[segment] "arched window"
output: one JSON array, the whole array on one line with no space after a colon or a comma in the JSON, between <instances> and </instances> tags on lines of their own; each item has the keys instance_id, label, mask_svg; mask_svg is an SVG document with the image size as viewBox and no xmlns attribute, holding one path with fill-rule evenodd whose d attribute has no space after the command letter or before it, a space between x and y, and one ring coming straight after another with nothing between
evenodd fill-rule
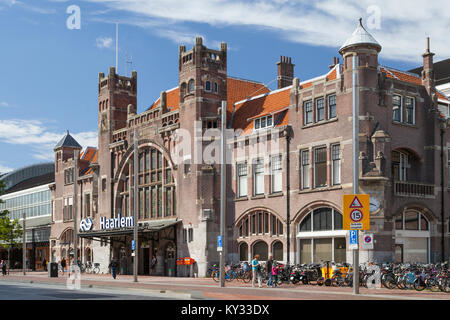
<instances>
[{"instance_id":1,"label":"arched window","mask_svg":"<svg viewBox=\"0 0 450 320\"><path fill-rule=\"evenodd\" d=\"M396 217L395 222L395 230L407 230L428 231L429 229L429 221L425 218L423 214L417 211L407 211Z\"/></svg>"},{"instance_id":2,"label":"arched window","mask_svg":"<svg viewBox=\"0 0 450 320\"><path fill-rule=\"evenodd\" d=\"M260 257L259 261L267 261L268 259L268 246L266 242L262 241L257 241L259 242L254 243L253 248L252 259L255 255L259 255Z\"/></svg>"},{"instance_id":3,"label":"arched window","mask_svg":"<svg viewBox=\"0 0 450 320\"><path fill-rule=\"evenodd\" d=\"M303 219L299 225L299 232L323 231L332 230L342 230L343 224L343 220L342 216L339 212L328 207L323 207L314 210L306 215Z\"/></svg>"},{"instance_id":4,"label":"arched window","mask_svg":"<svg viewBox=\"0 0 450 320\"><path fill-rule=\"evenodd\" d=\"M211 90L211 83L210 81L206 81L205 86L205 91L210 92Z\"/></svg>"},{"instance_id":5,"label":"arched window","mask_svg":"<svg viewBox=\"0 0 450 320\"><path fill-rule=\"evenodd\" d=\"M239 231L239 237L246 237L254 235L265 235L279 236L284 234L284 226L281 220L274 215L266 211L253 211L243 218L237 227Z\"/></svg>"},{"instance_id":6,"label":"arched window","mask_svg":"<svg viewBox=\"0 0 450 320\"><path fill-rule=\"evenodd\" d=\"M194 81L192 78L188 83L188 91L189 93L193 93L194 91Z\"/></svg>"},{"instance_id":7,"label":"arched window","mask_svg":"<svg viewBox=\"0 0 450 320\"><path fill-rule=\"evenodd\" d=\"M172 171L168 161L157 148L148 147L141 149L138 158L138 210L138 215L139 219L157 218L174 216L176 215L175 182ZM129 216L130 200L128 184L130 180L128 176L121 193L122 199L122 211L124 216Z\"/></svg>"},{"instance_id":8,"label":"arched window","mask_svg":"<svg viewBox=\"0 0 450 320\"><path fill-rule=\"evenodd\" d=\"M272 247L273 257L274 260L278 260L279 261L283 260L283 245L281 241L278 241L274 243Z\"/></svg>"},{"instance_id":9,"label":"arched window","mask_svg":"<svg viewBox=\"0 0 450 320\"><path fill-rule=\"evenodd\" d=\"M243 242L239 245L239 253L240 261L248 261L248 247L247 243Z\"/></svg>"}]
</instances>

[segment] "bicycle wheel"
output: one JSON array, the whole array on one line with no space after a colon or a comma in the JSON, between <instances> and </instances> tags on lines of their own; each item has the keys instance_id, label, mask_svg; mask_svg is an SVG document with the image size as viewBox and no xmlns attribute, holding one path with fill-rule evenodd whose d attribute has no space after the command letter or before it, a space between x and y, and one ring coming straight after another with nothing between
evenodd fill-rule
<instances>
[{"instance_id":1,"label":"bicycle wheel","mask_svg":"<svg viewBox=\"0 0 450 320\"><path fill-rule=\"evenodd\" d=\"M432 278L428 279L427 279L425 283L426 283L427 288L428 288L433 292L438 292L440 291L440 287L438 281L436 279Z\"/></svg>"},{"instance_id":2,"label":"bicycle wheel","mask_svg":"<svg viewBox=\"0 0 450 320\"><path fill-rule=\"evenodd\" d=\"M231 270L227 270L229 271L226 271L224 275L225 275L225 280L229 282L231 282L233 279L233 272Z\"/></svg>"},{"instance_id":3,"label":"bicycle wheel","mask_svg":"<svg viewBox=\"0 0 450 320\"><path fill-rule=\"evenodd\" d=\"M450 280L447 278L445 278L441 280L439 286L441 291L443 292L450 293Z\"/></svg>"},{"instance_id":4,"label":"bicycle wheel","mask_svg":"<svg viewBox=\"0 0 450 320\"><path fill-rule=\"evenodd\" d=\"M391 290L395 288L396 286L395 280L393 276L391 275L387 275L384 279L383 285L387 288Z\"/></svg>"},{"instance_id":5,"label":"bicycle wheel","mask_svg":"<svg viewBox=\"0 0 450 320\"><path fill-rule=\"evenodd\" d=\"M244 283L248 283L252 280L252 276L251 272L246 271L246 273L245 271L242 277L242 279Z\"/></svg>"},{"instance_id":6,"label":"bicycle wheel","mask_svg":"<svg viewBox=\"0 0 450 320\"><path fill-rule=\"evenodd\" d=\"M426 287L426 285L424 281L421 281L418 277L414 282L413 286L416 291L423 291Z\"/></svg>"}]
</instances>

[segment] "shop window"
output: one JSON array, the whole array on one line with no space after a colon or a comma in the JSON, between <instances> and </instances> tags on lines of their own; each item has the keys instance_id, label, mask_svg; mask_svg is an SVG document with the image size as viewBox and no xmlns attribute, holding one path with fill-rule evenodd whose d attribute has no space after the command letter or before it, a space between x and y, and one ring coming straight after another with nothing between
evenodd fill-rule
<instances>
[{"instance_id":1,"label":"shop window","mask_svg":"<svg viewBox=\"0 0 450 320\"><path fill-rule=\"evenodd\" d=\"M314 239L314 243L313 248L314 246L314 252L313 263L320 263L324 261L332 261L332 239L330 238L327 238L323 239Z\"/></svg>"}]
</instances>

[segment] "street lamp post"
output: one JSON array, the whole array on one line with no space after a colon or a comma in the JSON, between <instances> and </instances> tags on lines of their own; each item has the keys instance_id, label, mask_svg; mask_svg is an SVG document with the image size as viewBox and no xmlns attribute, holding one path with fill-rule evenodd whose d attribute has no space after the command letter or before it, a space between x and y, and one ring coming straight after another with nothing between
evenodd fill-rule
<instances>
[{"instance_id":1,"label":"street lamp post","mask_svg":"<svg viewBox=\"0 0 450 320\"><path fill-rule=\"evenodd\" d=\"M78 164L79 150L75 148L74 153L74 170L73 174L74 186L73 209L74 230L73 234L74 240L73 238L74 244L74 262L76 266L77 264L78 259L77 250L77 188L78 168Z\"/></svg>"},{"instance_id":2,"label":"street lamp post","mask_svg":"<svg viewBox=\"0 0 450 320\"><path fill-rule=\"evenodd\" d=\"M23 250L22 258L23 262L23 275L26 275L26 214L24 211L23 216L23 246L22 244Z\"/></svg>"},{"instance_id":3,"label":"street lamp post","mask_svg":"<svg viewBox=\"0 0 450 320\"><path fill-rule=\"evenodd\" d=\"M138 200L137 198L138 194L138 190L137 186L138 182L138 167L137 169L138 161L138 134L136 128L134 131L134 164L133 168L134 172L134 186L133 184L134 204L133 208L134 214L134 259L133 264L134 262L133 268L134 282L137 282L138 264L138 223L137 214Z\"/></svg>"},{"instance_id":4,"label":"street lamp post","mask_svg":"<svg viewBox=\"0 0 450 320\"><path fill-rule=\"evenodd\" d=\"M222 101L221 116L221 189L220 212L220 234L222 241L222 251L220 251L219 271L220 279L220 288L225 286L225 270L226 248L225 229L226 201L226 140L226 101Z\"/></svg>"}]
</instances>

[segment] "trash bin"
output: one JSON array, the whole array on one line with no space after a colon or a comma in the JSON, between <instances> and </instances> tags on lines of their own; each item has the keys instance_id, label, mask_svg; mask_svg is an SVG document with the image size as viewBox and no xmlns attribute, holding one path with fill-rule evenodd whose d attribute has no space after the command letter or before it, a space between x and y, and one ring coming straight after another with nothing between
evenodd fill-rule
<instances>
[{"instance_id":1,"label":"trash bin","mask_svg":"<svg viewBox=\"0 0 450 320\"><path fill-rule=\"evenodd\" d=\"M52 262L54 263L50 263L49 273L49 277L58 277L58 263Z\"/></svg>"}]
</instances>

